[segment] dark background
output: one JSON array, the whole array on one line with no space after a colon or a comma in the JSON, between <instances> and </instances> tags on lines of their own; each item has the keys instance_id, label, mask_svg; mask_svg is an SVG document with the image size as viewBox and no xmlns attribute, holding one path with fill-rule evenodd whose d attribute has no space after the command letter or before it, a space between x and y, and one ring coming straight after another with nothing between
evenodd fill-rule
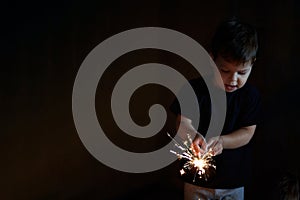
<instances>
[{"instance_id":1,"label":"dark background","mask_svg":"<svg viewBox=\"0 0 300 200\"><path fill-rule=\"evenodd\" d=\"M72 115L72 89L76 74L82 62L91 50L104 40L119 32L138 27L157 26L174 29L188 35L206 47L218 23L229 17L236 16L256 27L259 34L260 45L258 58L249 81L256 85L262 95L264 107L264 123L258 128L253 141L254 147L253 177L251 190L247 191L247 199L278 199L278 181L285 172L290 171L295 174L299 173L298 148L300 144L298 127L300 121L298 104L300 97L298 82L300 71L298 64L300 24L300 2L296 0L276 1L263 1L259 0L247 1L228 0L224 1L213 0L209 1L142 1L138 2L120 1L64 1L14 1L1 3L1 70L0 97L1 109L0 156L1 160L0 171L0 199L172 199L182 199L182 183L177 176L177 164L175 163L159 171L142 174L131 174L120 172L105 166L90 155L81 142L76 131ZM150 50L144 50L125 55L112 64L101 81L108 91L97 91L96 104L99 121L108 131L108 137L117 144L137 152L145 152L163 146L166 138L161 134L147 140L137 140L123 134L110 119L107 109L109 93L114 83L124 72L137 65L154 61L168 64L189 77L193 76L193 70L182 60L165 52ZM162 88L155 86L142 88L151 93L151 97L145 92L137 92L134 96L132 106L138 106L132 114L140 124L147 124L146 111L139 109L158 101L167 106L173 97Z\"/></svg>"}]
</instances>

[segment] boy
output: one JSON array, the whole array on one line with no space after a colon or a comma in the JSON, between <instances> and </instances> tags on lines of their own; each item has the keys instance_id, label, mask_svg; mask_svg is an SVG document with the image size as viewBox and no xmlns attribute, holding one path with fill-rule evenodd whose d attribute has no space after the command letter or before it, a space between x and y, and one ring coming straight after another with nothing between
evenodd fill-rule
<instances>
[{"instance_id":1,"label":"boy","mask_svg":"<svg viewBox=\"0 0 300 200\"><path fill-rule=\"evenodd\" d=\"M249 143L255 131L258 120L260 109L260 98L256 89L246 82L251 72L253 64L255 60L258 46L257 34L254 28L247 24L239 22L238 20L230 20L220 24L212 40L210 54L220 72L226 93L227 103L227 109L225 121L221 136L211 138L206 142L203 136L208 129L211 112L210 98L204 83L202 79L191 80L190 83L196 93L200 111L200 118L199 127L197 131L193 128L192 119L187 113L180 113L177 105L173 104L171 110L177 114L177 122L184 124L183 128L177 131L181 134L192 131L198 132L198 136L193 140L193 147L197 153L202 153L212 148L216 164L216 175L214 179L210 181L202 182L200 186L189 183L185 183L184 188L184 193L185 199L236 199L240 200L244 199L244 187L249 175Z\"/></svg>"}]
</instances>

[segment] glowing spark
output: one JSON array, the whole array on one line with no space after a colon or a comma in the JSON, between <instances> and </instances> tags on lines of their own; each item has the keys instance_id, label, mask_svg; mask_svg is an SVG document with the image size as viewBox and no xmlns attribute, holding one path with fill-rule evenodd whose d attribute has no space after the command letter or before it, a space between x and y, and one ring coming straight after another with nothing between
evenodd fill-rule
<instances>
[{"instance_id":1,"label":"glowing spark","mask_svg":"<svg viewBox=\"0 0 300 200\"><path fill-rule=\"evenodd\" d=\"M212 149L209 149L208 151L201 155L196 155L196 153L192 147L192 140L189 134L187 135L188 137L188 141L184 141L183 143L185 147L185 148L181 146L178 142L167 133L168 136L174 141L175 145L178 149L182 151L182 153L179 153L175 151L171 150L169 151L174 154L180 159L184 159L186 161L185 162L182 169L180 170L180 174L183 175L189 174L193 172L194 172L193 178L193 182L195 182L197 177L201 179L203 178L207 181L210 176L211 171L216 169L213 158Z\"/></svg>"},{"instance_id":2,"label":"glowing spark","mask_svg":"<svg viewBox=\"0 0 300 200\"><path fill-rule=\"evenodd\" d=\"M185 172L182 168L180 171L181 176L182 175L186 173Z\"/></svg>"},{"instance_id":3,"label":"glowing spark","mask_svg":"<svg viewBox=\"0 0 300 200\"><path fill-rule=\"evenodd\" d=\"M205 165L206 164L204 160L200 159L197 159L197 158L193 160L194 167L197 167L199 169L203 169L203 168Z\"/></svg>"}]
</instances>

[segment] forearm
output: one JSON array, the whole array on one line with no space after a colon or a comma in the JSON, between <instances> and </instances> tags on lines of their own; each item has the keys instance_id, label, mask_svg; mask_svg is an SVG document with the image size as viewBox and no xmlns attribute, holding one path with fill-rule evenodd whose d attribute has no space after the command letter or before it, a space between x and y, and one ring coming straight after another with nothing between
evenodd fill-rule
<instances>
[{"instance_id":1,"label":"forearm","mask_svg":"<svg viewBox=\"0 0 300 200\"><path fill-rule=\"evenodd\" d=\"M254 134L256 127L256 125L251 125L253 126L243 127L231 133L226 135L222 135L221 138L223 144L223 148L226 149L233 149L244 146L244 145L248 144Z\"/></svg>"},{"instance_id":2,"label":"forearm","mask_svg":"<svg viewBox=\"0 0 300 200\"><path fill-rule=\"evenodd\" d=\"M178 115L177 118L177 126L176 124L177 129L177 133L182 140L184 141L188 140L188 137L186 136L190 135L191 138L195 138L194 139L191 145L193 150L196 154L199 153L200 155L206 152L207 148L205 147L207 146L206 143L205 138L199 133L197 131L193 126L192 124L192 120L184 116L180 115Z\"/></svg>"},{"instance_id":3,"label":"forearm","mask_svg":"<svg viewBox=\"0 0 300 200\"><path fill-rule=\"evenodd\" d=\"M176 129L178 132L178 136L183 140L187 140L187 134L193 135L197 132L194 128L192 124L192 120L184 116L180 115L177 116Z\"/></svg>"}]
</instances>

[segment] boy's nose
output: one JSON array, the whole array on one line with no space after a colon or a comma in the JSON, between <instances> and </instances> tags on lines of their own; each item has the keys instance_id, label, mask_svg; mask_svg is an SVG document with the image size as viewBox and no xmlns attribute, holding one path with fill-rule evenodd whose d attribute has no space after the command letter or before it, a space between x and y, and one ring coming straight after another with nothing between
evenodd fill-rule
<instances>
[{"instance_id":1,"label":"boy's nose","mask_svg":"<svg viewBox=\"0 0 300 200\"><path fill-rule=\"evenodd\" d=\"M232 83L236 83L238 79L238 74L237 73L233 73L230 78L230 82Z\"/></svg>"}]
</instances>

